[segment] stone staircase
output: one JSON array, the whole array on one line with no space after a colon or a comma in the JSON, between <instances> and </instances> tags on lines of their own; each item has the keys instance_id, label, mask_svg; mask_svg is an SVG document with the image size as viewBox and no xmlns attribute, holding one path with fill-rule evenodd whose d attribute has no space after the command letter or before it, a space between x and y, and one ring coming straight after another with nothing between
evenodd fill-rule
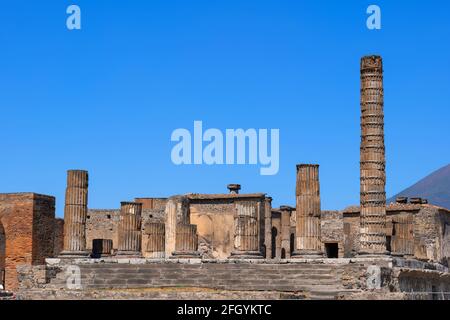
<instances>
[{"instance_id":1,"label":"stone staircase","mask_svg":"<svg viewBox=\"0 0 450 320\"><path fill-rule=\"evenodd\" d=\"M132 298L136 297L154 299L161 297L168 299L177 299L201 297L205 299L213 298L240 296L250 299L259 299L265 295L270 299L314 299L325 300L332 299L353 292L342 287L341 274L342 270L336 265L316 264L253 264L229 263L185 264L179 263L139 264L98 263L100 264L79 264L81 275L81 283L83 290L78 290L78 297L81 292L90 293L94 292L98 295L107 299L119 296L127 298ZM58 292L67 291L67 273L59 272L46 286L46 291ZM246 295L239 294L246 291Z\"/></svg>"}]
</instances>

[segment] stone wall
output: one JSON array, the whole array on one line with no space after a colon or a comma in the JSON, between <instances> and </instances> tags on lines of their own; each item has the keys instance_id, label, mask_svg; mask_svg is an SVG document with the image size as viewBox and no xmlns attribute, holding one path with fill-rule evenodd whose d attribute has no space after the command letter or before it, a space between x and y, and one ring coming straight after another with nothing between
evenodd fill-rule
<instances>
[{"instance_id":1,"label":"stone wall","mask_svg":"<svg viewBox=\"0 0 450 320\"><path fill-rule=\"evenodd\" d=\"M235 207L234 200L206 200L203 202L195 202L190 204L190 220L191 224L197 225L197 230L199 237L199 247L202 257L206 258L221 259L225 259L229 257L233 249L234 225L234 221Z\"/></svg>"},{"instance_id":2,"label":"stone wall","mask_svg":"<svg viewBox=\"0 0 450 320\"><path fill-rule=\"evenodd\" d=\"M423 206L419 212L414 215L414 254L418 259L429 260L446 264L448 263L449 253L450 232L448 228L450 224L450 216L447 210L442 210L432 206Z\"/></svg>"},{"instance_id":3,"label":"stone wall","mask_svg":"<svg viewBox=\"0 0 450 320\"><path fill-rule=\"evenodd\" d=\"M55 231L55 200L53 197L38 195L34 195L33 214L33 264L42 264L47 257L52 257L54 253Z\"/></svg>"},{"instance_id":4,"label":"stone wall","mask_svg":"<svg viewBox=\"0 0 450 320\"><path fill-rule=\"evenodd\" d=\"M91 208L88 212L86 223L86 246L87 250L92 251L93 244L93 240L98 239L108 239L113 240L113 249L116 251L118 248L118 227L120 210L116 209L92 210Z\"/></svg>"},{"instance_id":5,"label":"stone wall","mask_svg":"<svg viewBox=\"0 0 450 320\"><path fill-rule=\"evenodd\" d=\"M142 204L142 209L144 210L149 209L164 210L166 204L168 199L166 198L135 198L134 201Z\"/></svg>"},{"instance_id":6,"label":"stone wall","mask_svg":"<svg viewBox=\"0 0 450 320\"><path fill-rule=\"evenodd\" d=\"M56 257L63 251L64 239L64 219L58 218L54 220L54 245L53 256Z\"/></svg>"},{"instance_id":7,"label":"stone wall","mask_svg":"<svg viewBox=\"0 0 450 320\"><path fill-rule=\"evenodd\" d=\"M406 260L386 258L378 259L364 259L343 259L289 260L284 263L275 263L269 260L203 260L197 259L181 261L175 260L153 260L137 259L83 260L71 261L55 259L49 259L46 266L25 267L19 268L20 290L17 295L23 299L57 299L62 298L75 299L117 298L117 292L122 298L133 299L160 299L165 297L172 287L180 293L185 291L184 298L196 298L192 291L199 292L204 299L213 299L211 292L220 292L225 296L231 297L231 293L246 292L247 297L262 298L256 293L264 292L273 298L338 299L385 299L389 298L402 299L449 299L450 277L447 269L434 265ZM81 287L75 289L67 287L68 267L73 268L74 264L78 267L81 277ZM172 299L184 297L171 295Z\"/></svg>"},{"instance_id":8,"label":"stone wall","mask_svg":"<svg viewBox=\"0 0 450 320\"><path fill-rule=\"evenodd\" d=\"M4 265L6 273L6 289L11 290L16 289L18 285L16 267L21 264L30 265L43 263L44 258L53 256L54 234L53 234L55 214L55 199L53 197L31 193L17 193L15 194L0 194L0 223L3 227L4 239Z\"/></svg>"},{"instance_id":9,"label":"stone wall","mask_svg":"<svg viewBox=\"0 0 450 320\"><path fill-rule=\"evenodd\" d=\"M341 211L321 211L321 240L323 244L332 243L336 243L338 246L338 257L344 257L344 222L343 215Z\"/></svg>"}]
</instances>

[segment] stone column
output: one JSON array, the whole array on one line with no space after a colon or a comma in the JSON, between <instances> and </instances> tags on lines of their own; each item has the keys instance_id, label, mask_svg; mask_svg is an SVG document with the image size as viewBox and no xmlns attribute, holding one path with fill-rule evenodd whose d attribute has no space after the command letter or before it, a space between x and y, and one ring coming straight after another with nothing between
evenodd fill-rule
<instances>
[{"instance_id":1,"label":"stone column","mask_svg":"<svg viewBox=\"0 0 450 320\"><path fill-rule=\"evenodd\" d=\"M83 170L67 170L67 184L65 197L64 220L64 248L60 255L64 257L78 257L89 256L89 253L86 249L86 222L88 198L88 172Z\"/></svg>"},{"instance_id":2,"label":"stone column","mask_svg":"<svg viewBox=\"0 0 450 320\"><path fill-rule=\"evenodd\" d=\"M150 258L165 258L165 223L150 223L146 225L146 233L148 237L146 252Z\"/></svg>"},{"instance_id":3,"label":"stone column","mask_svg":"<svg viewBox=\"0 0 450 320\"><path fill-rule=\"evenodd\" d=\"M290 246L290 230L291 212L294 211L294 208L287 206L282 206L280 207L281 213L281 246L282 250L284 249L285 254L285 258L288 259L291 257Z\"/></svg>"},{"instance_id":4,"label":"stone column","mask_svg":"<svg viewBox=\"0 0 450 320\"><path fill-rule=\"evenodd\" d=\"M387 254L386 245L386 228L385 159L384 130L384 112L383 69L381 56L368 56L361 59L361 138L360 161L360 242L359 255L382 255Z\"/></svg>"},{"instance_id":5,"label":"stone column","mask_svg":"<svg viewBox=\"0 0 450 320\"><path fill-rule=\"evenodd\" d=\"M142 204L133 202L121 202L121 207L119 224L118 228L119 236L118 251L118 255L134 257L141 257L141 238L142 234L141 227L141 222Z\"/></svg>"},{"instance_id":6,"label":"stone column","mask_svg":"<svg viewBox=\"0 0 450 320\"><path fill-rule=\"evenodd\" d=\"M190 224L178 224L176 232L176 249L173 253L172 258L199 258L200 255L198 251L198 243L197 226Z\"/></svg>"},{"instance_id":7,"label":"stone column","mask_svg":"<svg viewBox=\"0 0 450 320\"><path fill-rule=\"evenodd\" d=\"M259 222L258 220L260 207L260 203L256 201L238 201L236 204L236 209L234 223L235 223L234 250L231 254L230 258L251 259L262 258L262 255L260 251L259 240Z\"/></svg>"},{"instance_id":8,"label":"stone column","mask_svg":"<svg viewBox=\"0 0 450 320\"><path fill-rule=\"evenodd\" d=\"M265 231L264 235L265 253L265 257L266 259L270 259L272 254L272 204L272 198L270 197L266 197L264 203L265 226L264 231Z\"/></svg>"},{"instance_id":9,"label":"stone column","mask_svg":"<svg viewBox=\"0 0 450 320\"><path fill-rule=\"evenodd\" d=\"M320 217L321 213L319 174L319 165L302 164L297 166L296 199L296 246L293 257L298 258L317 258L323 256L321 237Z\"/></svg>"},{"instance_id":10,"label":"stone column","mask_svg":"<svg viewBox=\"0 0 450 320\"><path fill-rule=\"evenodd\" d=\"M176 251L176 232L178 224L190 224L189 205L189 201L187 197L183 196L175 196L168 199L165 209L165 257L168 258Z\"/></svg>"}]
</instances>

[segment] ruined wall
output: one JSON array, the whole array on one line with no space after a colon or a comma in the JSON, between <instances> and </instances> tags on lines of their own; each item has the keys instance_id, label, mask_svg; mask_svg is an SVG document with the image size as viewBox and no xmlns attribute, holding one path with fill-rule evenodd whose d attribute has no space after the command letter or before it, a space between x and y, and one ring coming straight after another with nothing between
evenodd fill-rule
<instances>
[{"instance_id":1,"label":"ruined wall","mask_svg":"<svg viewBox=\"0 0 450 320\"><path fill-rule=\"evenodd\" d=\"M438 261L438 254L440 250L439 236L440 236L438 232L439 228L438 224L439 218L436 211L432 208L422 208L414 217L414 253L416 258L423 260L429 260Z\"/></svg>"},{"instance_id":2,"label":"ruined wall","mask_svg":"<svg viewBox=\"0 0 450 320\"><path fill-rule=\"evenodd\" d=\"M149 253L146 251L149 239L148 226L153 223L165 223L165 201L160 201L152 204L153 208L149 209L147 203L147 208L142 210L142 255L145 257L153 257L153 254ZM144 202L136 201L140 199L138 199L134 202L142 203Z\"/></svg>"},{"instance_id":3,"label":"ruined wall","mask_svg":"<svg viewBox=\"0 0 450 320\"><path fill-rule=\"evenodd\" d=\"M225 259L229 257L233 249L234 223L235 205L232 199L225 200L210 200L202 202L191 202L190 207L190 218L191 224L197 225L197 229L199 237L199 250L202 256L206 258Z\"/></svg>"},{"instance_id":4,"label":"ruined wall","mask_svg":"<svg viewBox=\"0 0 450 320\"><path fill-rule=\"evenodd\" d=\"M53 252L53 256L56 257L63 251L64 239L64 219L58 218L54 220L54 239Z\"/></svg>"},{"instance_id":5,"label":"ruined wall","mask_svg":"<svg viewBox=\"0 0 450 320\"><path fill-rule=\"evenodd\" d=\"M33 210L34 214L33 221L33 264L40 264L44 262L45 258L52 257L54 252L54 244L55 212L55 199L54 197L39 195L34 195L34 206Z\"/></svg>"},{"instance_id":6,"label":"ruined wall","mask_svg":"<svg viewBox=\"0 0 450 320\"><path fill-rule=\"evenodd\" d=\"M120 210L116 209L93 210L89 209L86 222L86 246L87 250L92 251L93 240L98 239L108 239L113 240L113 249L116 251L118 248L118 227Z\"/></svg>"},{"instance_id":7,"label":"ruined wall","mask_svg":"<svg viewBox=\"0 0 450 320\"><path fill-rule=\"evenodd\" d=\"M53 252L53 234L54 210L55 198L31 193L17 193L15 194L0 194L0 222L3 226L4 236L4 265L6 273L6 289L13 290L17 288L18 284L16 270L16 266L22 264L35 264L43 262L43 258L52 256Z\"/></svg>"},{"instance_id":8,"label":"ruined wall","mask_svg":"<svg viewBox=\"0 0 450 320\"><path fill-rule=\"evenodd\" d=\"M323 244L330 243L338 243L339 257L344 257L344 224L343 213L340 211L321 211L321 239Z\"/></svg>"},{"instance_id":9,"label":"ruined wall","mask_svg":"<svg viewBox=\"0 0 450 320\"><path fill-rule=\"evenodd\" d=\"M343 231L344 240L343 238L344 256L346 258L348 258L356 256L359 249L359 237L360 221L359 212L357 213L352 213L348 214L344 213L343 218L343 227L344 233Z\"/></svg>"},{"instance_id":10,"label":"ruined wall","mask_svg":"<svg viewBox=\"0 0 450 320\"><path fill-rule=\"evenodd\" d=\"M443 237L442 256L442 261L443 263L447 262L446 266L450 266L450 215L448 211L446 210L439 210L439 215L442 222L442 231L441 229Z\"/></svg>"},{"instance_id":11,"label":"ruined wall","mask_svg":"<svg viewBox=\"0 0 450 320\"><path fill-rule=\"evenodd\" d=\"M134 202L141 203L142 205L142 209L144 210L149 209L164 210L166 204L168 199L166 198L135 198Z\"/></svg>"},{"instance_id":12,"label":"ruined wall","mask_svg":"<svg viewBox=\"0 0 450 320\"><path fill-rule=\"evenodd\" d=\"M417 214L414 215L414 253L417 258L425 260L429 260L446 264L448 263L449 252L450 232L448 227L450 223L449 211L432 206L424 205Z\"/></svg>"}]
</instances>

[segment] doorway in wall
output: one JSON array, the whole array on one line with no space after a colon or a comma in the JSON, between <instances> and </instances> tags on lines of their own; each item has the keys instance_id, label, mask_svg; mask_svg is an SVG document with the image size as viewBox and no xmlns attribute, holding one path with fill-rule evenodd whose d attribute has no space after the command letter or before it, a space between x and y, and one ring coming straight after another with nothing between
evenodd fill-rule
<instances>
[{"instance_id":1,"label":"doorway in wall","mask_svg":"<svg viewBox=\"0 0 450 320\"><path fill-rule=\"evenodd\" d=\"M338 258L339 252L339 250L338 243L325 243L325 250L327 258Z\"/></svg>"}]
</instances>

